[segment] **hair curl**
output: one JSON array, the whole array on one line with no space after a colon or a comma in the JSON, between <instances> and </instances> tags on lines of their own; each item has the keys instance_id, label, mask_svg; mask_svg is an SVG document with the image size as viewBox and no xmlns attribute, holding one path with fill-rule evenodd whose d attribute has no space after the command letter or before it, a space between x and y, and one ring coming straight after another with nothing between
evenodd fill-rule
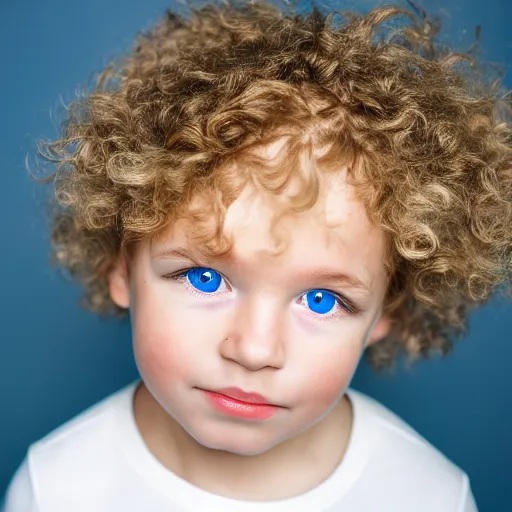
<instances>
[{"instance_id":1,"label":"hair curl","mask_svg":"<svg viewBox=\"0 0 512 512\"><path fill-rule=\"evenodd\" d=\"M291 7L279 8L262 3L205 4L185 18L170 12L150 31L140 36L134 52L110 65L100 76L93 92L70 105L61 140L42 144L43 155L55 164L56 209L52 234L56 261L85 286L87 307L99 312L116 312L107 290L107 274L123 247L135 241L154 236L179 212L185 214L193 192L215 191L209 212L192 212L198 219L221 213L248 180L278 194L294 175L302 178L303 188L292 207L305 209L316 201L320 169L352 162L358 193L373 220L388 233L390 280L384 309L392 321L392 333L367 351L374 368L389 367L401 351L412 359L450 351L454 338L463 333L470 309L488 300L497 287L510 285L512 272L512 128L499 117L509 106L495 87L486 85L470 55L456 55L434 40L439 27L421 12L390 7L373 9L369 14L340 13L322 14L317 8L300 15ZM282 135L288 138L287 153L290 157L320 145L330 145L331 150L307 170L292 157L286 166L266 165L251 154L252 149ZM233 176L231 163L251 157L256 165L245 167L245 175Z\"/></svg>"}]
</instances>

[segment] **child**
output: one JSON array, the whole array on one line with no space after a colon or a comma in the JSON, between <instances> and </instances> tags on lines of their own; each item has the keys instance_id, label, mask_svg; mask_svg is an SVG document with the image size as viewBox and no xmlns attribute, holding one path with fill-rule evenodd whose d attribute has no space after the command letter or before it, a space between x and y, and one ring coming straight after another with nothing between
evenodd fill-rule
<instances>
[{"instance_id":1,"label":"child","mask_svg":"<svg viewBox=\"0 0 512 512\"><path fill-rule=\"evenodd\" d=\"M467 476L387 409L348 387L363 350L375 368L387 368L401 353L412 359L446 352L463 329L469 310L489 299L494 289L510 285L512 237L512 128L499 118L507 107L485 84L471 60L455 56L433 42L436 26L419 14L390 7L376 9L364 16L334 14L326 17L316 8L306 16L260 3L204 5L187 18L172 13L141 39L132 55L105 70L94 93L71 108L62 139L47 146L47 157L56 163L55 184L58 203L53 234L56 260L85 285L87 305L96 312L130 312L135 358L142 378L32 445L7 494L6 512L225 511L476 512Z\"/></svg>"}]
</instances>

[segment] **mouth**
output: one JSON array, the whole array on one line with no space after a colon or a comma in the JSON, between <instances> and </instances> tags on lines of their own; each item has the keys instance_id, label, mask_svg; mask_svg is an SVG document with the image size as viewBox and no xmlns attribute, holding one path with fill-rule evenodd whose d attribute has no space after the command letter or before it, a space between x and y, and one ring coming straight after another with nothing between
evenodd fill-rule
<instances>
[{"instance_id":1,"label":"mouth","mask_svg":"<svg viewBox=\"0 0 512 512\"><path fill-rule=\"evenodd\" d=\"M242 390L238 388L230 387L232 388L224 388L219 390L213 391L216 393L238 401L250 404L269 405L273 405L263 396L259 394L255 393L249 393Z\"/></svg>"},{"instance_id":2,"label":"mouth","mask_svg":"<svg viewBox=\"0 0 512 512\"><path fill-rule=\"evenodd\" d=\"M217 411L225 415L243 419L260 421L268 419L278 413L281 407L271 404L262 396L256 393L248 393L236 388L226 388L216 391L199 389L206 397L211 406Z\"/></svg>"}]
</instances>

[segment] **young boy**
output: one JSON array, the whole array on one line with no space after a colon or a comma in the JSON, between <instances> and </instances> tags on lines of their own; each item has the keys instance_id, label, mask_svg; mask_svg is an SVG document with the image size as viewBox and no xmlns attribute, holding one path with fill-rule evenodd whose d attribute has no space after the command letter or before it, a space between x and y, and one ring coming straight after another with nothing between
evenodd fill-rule
<instances>
[{"instance_id":1,"label":"young boy","mask_svg":"<svg viewBox=\"0 0 512 512\"><path fill-rule=\"evenodd\" d=\"M100 312L130 311L135 357L142 378L32 445L7 494L6 512L225 511L475 512L476 507L466 475L387 409L348 387L363 350L377 369L389 366L401 353L413 359L449 350L452 340L463 331L469 310L489 299L494 288L510 285L512 237L512 128L497 116L507 110L480 78L476 68L435 45L430 20L390 7L377 9L364 16L334 14L326 17L316 9L304 16L261 3L206 5L185 19L172 13L141 39L132 54L103 73L95 92L71 108L62 139L47 146L49 158L57 162L55 180L58 203L53 238L57 260L85 285L88 307Z\"/></svg>"}]
</instances>

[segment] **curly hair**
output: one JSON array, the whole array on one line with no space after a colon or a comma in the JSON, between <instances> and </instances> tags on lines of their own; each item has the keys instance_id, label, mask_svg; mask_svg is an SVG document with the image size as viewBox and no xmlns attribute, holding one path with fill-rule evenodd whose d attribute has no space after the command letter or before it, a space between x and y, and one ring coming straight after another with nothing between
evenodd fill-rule
<instances>
[{"instance_id":1,"label":"curly hair","mask_svg":"<svg viewBox=\"0 0 512 512\"><path fill-rule=\"evenodd\" d=\"M193 8L188 17L169 12L157 25L139 37L134 52L112 63L101 73L93 91L70 105L60 140L42 143L41 151L55 166L56 207L53 222L54 259L85 287L86 306L100 313L119 313L108 294L107 274L125 246L156 235L178 215L191 215L198 223L217 214L219 224L224 211L248 181L278 195L294 176L303 183L290 208L308 209L318 197L318 174L349 164L353 181L372 221L389 236L389 283L383 309L392 323L390 335L366 351L375 369L390 367L400 353L414 359L449 352L456 338L464 333L470 310L488 300L496 289L509 289L512 272L512 127L500 115L510 108L496 83L487 85L471 54L457 55L435 41L439 26L417 9L377 8L364 15L353 13L322 13L317 7L302 15L291 6L279 8L262 2L233 1ZM253 149L283 135L287 139L285 165L272 165L257 158ZM197 191L213 194L207 212L187 208ZM330 148L321 158L312 158L314 147ZM302 166L297 155L306 152L312 165ZM233 162L244 161L244 171L233 172Z\"/></svg>"}]
</instances>

